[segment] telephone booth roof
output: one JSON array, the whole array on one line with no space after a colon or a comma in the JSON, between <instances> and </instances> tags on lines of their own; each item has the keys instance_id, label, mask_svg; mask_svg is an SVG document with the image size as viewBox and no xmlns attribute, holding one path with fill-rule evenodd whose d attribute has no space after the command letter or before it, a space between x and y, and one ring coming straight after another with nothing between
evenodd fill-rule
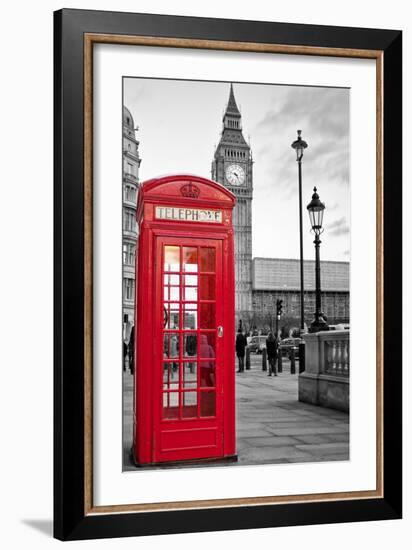
<instances>
[{"instance_id":1,"label":"telephone booth roof","mask_svg":"<svg viewBox=\"0 0 412 550\"><path fill-rule=\"evenodd\" d=\"M209 179L190 174L173 174L147 180L141 184L139 188L138 205L138 212L142 207L145 202L159 202L167 200L168 202L178 204L192 202L198 204L205 204L218 206L230 209L234 207L236 200L235 195L221 184Z\"/></svg>"}]
</instances>

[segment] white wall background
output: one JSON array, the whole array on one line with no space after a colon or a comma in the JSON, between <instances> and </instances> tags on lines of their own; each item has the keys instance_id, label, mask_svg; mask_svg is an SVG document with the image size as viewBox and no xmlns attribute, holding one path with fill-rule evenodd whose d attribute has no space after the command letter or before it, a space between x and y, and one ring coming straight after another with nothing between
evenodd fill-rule
<instances>
[{"instance_id":1,"label":"white wall background","mask_svg":"<svg viewBox=\"0 0 412 550\"><path fill-rule=\"evenodd\" d=\"M59 543L52 538L52 206L52 104L52 11L64 7L263 20L319 24L404 29L404 98L410 93L412 73L409 33L412 28L406 1L393 0L390 4L352 0L331 4L328 0L296 1L292 3L257 0L250 2L209 0L205 6L191 0L166 0L114 1L106 0L72 1L65 5L53 0L36 3L23 0L15 4L7 2L2 7L0 114L0 258L0 366L1 370L0 399L1 436L0 473L0 546L8 549L21 548L42 549L57 547ZM329 548L339 550L363 543L378 550L390 547L409 548L412 534L412 482L409 467L412 451L412 436L409 420L412 408L405 397L409 394L411 377L405 360L404 394L405 398L405 519L400 521L211 533L71 543L70 547L111 548L178 549L221 547L300 548L307 550ZM411 244L411 216L404 224L405 282L412 277ZM412 206L412 190L405 186L404 196L405 214ZM405 136L412 133L410 112L405 104ZM411 291L405 286L404 311L412 309ZM405 316L405 341L411 327ZM411 178L406 165L404 182Z\"/></svg>"}]
</instances>

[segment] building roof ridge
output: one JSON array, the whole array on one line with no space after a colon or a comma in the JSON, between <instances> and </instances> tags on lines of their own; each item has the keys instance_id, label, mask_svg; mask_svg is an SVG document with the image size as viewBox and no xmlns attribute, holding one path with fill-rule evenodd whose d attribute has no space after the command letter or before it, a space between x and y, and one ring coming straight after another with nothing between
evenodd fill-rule
<instances>
[{"instance_id":1,"label":"building roof ridge","mask_svg":"<svg viewBox=\"0 0 412 550\"><path fill-rule=\"evenodd\" d=\"M281 261L287 261L300 262L299 258L277 257L268 257L256 256L251 259L254 260L260 260ZM350 262L349 261L341 260L326 260L322 259L320 263L329 263L346 264L350 264ZM315 260L313 259L304 259L304 262L313 262L314 264Z\"/></svg>"}]
</instances>

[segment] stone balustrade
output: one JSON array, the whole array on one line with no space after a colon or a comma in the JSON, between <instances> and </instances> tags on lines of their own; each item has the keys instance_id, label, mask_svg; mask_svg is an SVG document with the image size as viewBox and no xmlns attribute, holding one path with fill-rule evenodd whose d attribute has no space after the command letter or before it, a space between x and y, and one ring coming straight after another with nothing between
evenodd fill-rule
<instances>
[{"instance_id":1,"label":"stone balustrade","mask_svg":"<svg viewBox=\"0 0 412 550\"><path fill-rule=\"evenodd\" d=\"M350 345L349 338L350 334L348 330L341 331L328 331L308 334L304 335L305 345L305 371L299 375L299 401L306 402L349 412L349 384L350 362Z\"/></svg>"},{"instance_id":2,"label":"stone balustrade","mask_svg":"<svg viewBox=\"0 0 412 550\"><path fill-rule=\"evenodd\" d=\"M344 338L346 332L342 330L343 334L338 334L337 338L333 338L333 340L328 339L324 341L324 372L327 374L334 374L338 375L349 376L349 338ZM331 331L330 335L334 335Z\"/></svg>"}]
</instances>

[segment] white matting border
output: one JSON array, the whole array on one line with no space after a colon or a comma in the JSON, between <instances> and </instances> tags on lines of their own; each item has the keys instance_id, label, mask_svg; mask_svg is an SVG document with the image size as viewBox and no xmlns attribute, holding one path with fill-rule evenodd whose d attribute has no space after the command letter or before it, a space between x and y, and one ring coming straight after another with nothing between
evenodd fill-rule
<instances>
[{"instance_id":1,"label":"white matting border","mask_svg":"<svg viewBox=\"0 0 412 550\"><path fill-rule=\"evenodd\" d=\"M210 51L100 44L94 46L94 180L93 184L94 202L94 267L93 474L94 506L163 502L371 490L376 488L376 238L376 174L375 170L376 116L376 69L374 60L269 54ZM346 462L245 466L122 472L122 199L121 112L123 75L149 77L328 86L342 86L351 88L351 184L356 200L351 200L351 234L357 237L351 241L351 386L350 460Z\"/></svg>"}]
</instances>

